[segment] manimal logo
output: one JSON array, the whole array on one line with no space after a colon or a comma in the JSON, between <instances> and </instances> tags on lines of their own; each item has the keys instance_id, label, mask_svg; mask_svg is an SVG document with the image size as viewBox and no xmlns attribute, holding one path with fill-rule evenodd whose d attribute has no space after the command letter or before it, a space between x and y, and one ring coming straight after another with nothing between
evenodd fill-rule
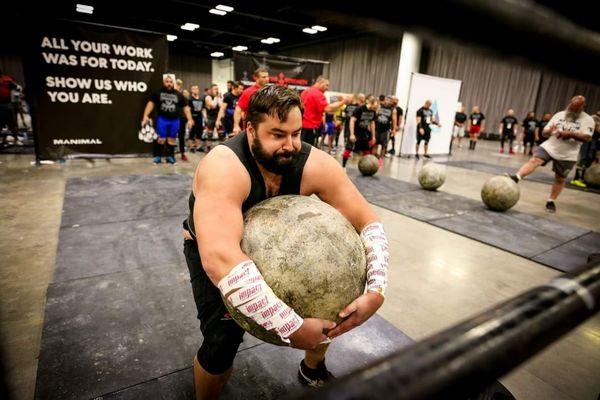
<instances>
[{"instance_id":1,"label":"manimal logo","mask_svg":"<svg viewBox=\"0 0 600 400\"><path fill-rule=\"evenodd\" d=\"M84 139L54 139L53 142L54 145L96 145L103 144L101 140L97 138L88 138Z\"/></svg>"}]
</instances>

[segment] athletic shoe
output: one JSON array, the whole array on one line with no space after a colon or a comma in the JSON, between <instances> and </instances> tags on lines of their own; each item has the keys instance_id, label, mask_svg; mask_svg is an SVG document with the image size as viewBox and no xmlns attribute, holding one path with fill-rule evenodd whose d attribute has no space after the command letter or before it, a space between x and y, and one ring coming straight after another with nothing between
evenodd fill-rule
<instances>
[{"instance_id":1,"label":"athletic shoe","mask_svg":"<svg viewBox=\"0 0 600 400\"><path fill-rule=\"evenodd\" d=\"M419 159L420 158L418 154L416 154L415 157L418 161Z\"/></svg>"},{"instance_id":2,"label":"athletic shoe","mask_svg":"<svg viewBox=\"0 0 600 400\"><path fill-rule=\"evenodd\" d=\"M190 150L191 153L196 153L196 148L194 147L193 146Z\"/></svg>"},{"instance_id":3,"label":"athletic shoe","mask_svg":"<svg viewBox=\"0 0 600 400\"><path fill-rule=\"evenodd\" d=\"M383 160L382 158L378 158L378 164L380 168L383 166Z\"/></svg>"},{"instance_id":4,"label":"athletic shoe","mask_svg":"<svg viewBox=\"0 0 600 400\"><path fill-rule=\"evenodd\" d=\"M426 154L425 153L424 158L430 159L432 157L430 155Z\"/></svg>"},{"instance_id":5,"label":"athletic shoe","mask_svg":"<svg viewBox=\"0 0 600 400\"><path fill-rule=\"evenodd\" d=\"M575 180L575 179L570 181L570 184L578 187L585 188L587 187L587 184L581 180Z\"/></svg>"},{"instance_id":6,"label":"athletic shoe","mask_svg":"<svg viewBox=\"0 0 600 400\"><path fill-rule=\"evenodd\" d=\"M174 165L176 165L177 164L175 158L170 156L166 158L167 163Z\"/></svg>"},{"instance_id":7,"label":"athletic shoe","mask_svg":"<svg viewBox=\"0 0 600 400\"><path fill-rule=\"evenodd\" d=\"M161 157L157 156L156 158L155 156L153 162L155 165L160 164L161 164Z\"/></svg>"},{"instance_id":8,"label":"athletic shoe","mask_svg":"<svg viewBox=\"0 0 600 400\"><path fill-rule=\"evenodd\" d=\"M504 150L502 147L499 152L500 154L504 154Z\"/></svg>"},{"instance_id":9,"label":"athletic shoe","mask_svg":"<svg viewBox=\"0 0 600 400\"><path fill-rule=\"evenodd\" d=\"M510 155L514 155L515 153L512 148L510 148L509 153Z\"/></svg>"},{"instance_id":10,"label":"athletic shoe","mask_svg":"<svg viewBox=\"0 0 600 400\"><path fill-rule=\"evenodd\" d=\"M546 211L550 213L555 213L556 211L556 206L554 202L552 201L547 201L546 206Z\"/></svg>"},{"instance_id":11,"label":"athletic shoe","mask_svg":"<svg viewBox=\"0 0 600 400\"><path fill-rule=\"evenodd\" d=\"M186 161L185 162L189 161L188 157L184 154L181 154L181 157L182 161Z\"/></svg>"},{"instance_id":12,"label":"athletic shoe","mask_svg":"<svg viewBox=\"0 0 600 400\"><path fill-rule=\"evenodd\" d=\"M511 174L505 173L504 175L512 179L515 183L519 183L519 180L516 174Z\"/></svg>"},{"instance_id":13,"label":"athletic shoe","mask_svg":"<svg viewBox=\"0 0 600 400\"><path fill-rule=\"evenodd\" d=\"M389 154L394 155L395 155L395 149L390 149L388 152Z\"/></svg>"},{"instance_id":14,"label":"athletic shoe","mask_svg":"<svg viewBox=\"0 0 600 400\"><path fill-rule=\"evenodd\" d=\"M303 360L302 360L299 367L298 373L298 377L300 381L303 385L316 388L323 386L327 383L335 379L335 378L327 369L323 360L317 367L317 369L312 369L307 367Z\"/></svg>"}]
</instances>

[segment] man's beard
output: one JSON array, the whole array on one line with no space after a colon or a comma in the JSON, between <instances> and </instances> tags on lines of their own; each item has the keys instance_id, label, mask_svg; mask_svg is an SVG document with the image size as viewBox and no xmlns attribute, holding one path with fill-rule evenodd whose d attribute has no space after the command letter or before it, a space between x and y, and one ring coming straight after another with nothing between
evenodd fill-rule
<instances>
[{"instance_id":1,"label":"man's beard","mask_svg":"<svg viewBox=\"0 0 600 400\"><path fill-rule=\"evenodd\" d=\"M575 121L580 117L581 113L581 111L575 111L568 109L566 111L566 119L570 121Z\"/></svg>"},{"instance_id":2,"label":"man's beard","mask_svg":"<svg viewBox=\"0 0 600 400\"><path fill-rule=\"evenodd\" d=\"M267 170L278 175L282 175L293 170L301 152L294 150L295 151L275 152L271 155L265 151L260 140L256 134L253 140L251 148L256 161Z\"/></svg>"}]
</instances>

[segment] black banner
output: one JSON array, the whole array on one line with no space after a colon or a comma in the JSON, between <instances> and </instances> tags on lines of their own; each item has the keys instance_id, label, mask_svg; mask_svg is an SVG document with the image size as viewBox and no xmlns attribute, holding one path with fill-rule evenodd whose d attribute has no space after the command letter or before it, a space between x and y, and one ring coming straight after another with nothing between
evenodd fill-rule
<instances>
[{"instance_id":1,"label":"black banner","mask_svg":"<svg viewBox=\"0 0 600 400\"><path fill-rule=\"evenodd\" d=\"M234 73L236 80L240 80L244 85L249 86L254 84L253 77L253 71L262 66L269 71L269 78L271 83L289 87L301 91L314 84L317 77L323 73L323 64L306 61L297 61L293 59L280 59L275 57L241 54L235 54L233 58L234 64Z\"/></svg>"},{"instance_id":2,"label":"black banner","mask_svg":"<svg viewBox=\"0 0 600 400\"><path fill-rule=\"evenodd\" d=\"M36 29L32 36L25 64L26 91L32 102L37 155L39 159L57 159L81 156L92 157L148 153L151 145L137 139L144 106L151 92L161 87L163 73L166 67L168 48L165 36L132 31L111 29L92 25L62 22L51 26Z\"/></svg>"}]
</instances>

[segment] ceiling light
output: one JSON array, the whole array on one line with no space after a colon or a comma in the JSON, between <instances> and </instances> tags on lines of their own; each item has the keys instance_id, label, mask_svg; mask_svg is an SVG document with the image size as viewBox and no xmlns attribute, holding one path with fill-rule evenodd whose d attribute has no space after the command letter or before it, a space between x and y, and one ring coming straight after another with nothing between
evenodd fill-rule
<instances>
[{"instance_id":1,"label":"ceiling light","mask_svg":"<svg viewBox=\"0 0 600 400\"><path fill-rule=\"evenodd\" d=\"M310 28L305 28L302 30L304 33L311 34L316 34L318 31L314 29Z\"/></svg>"},{"instance_id":2,"label":"ceiling light","mask_svg":"<svg viewBox=\"0 0 600 400\"><path fill-rule=\"evenodd\" d=\"M278 38L269 37L268 40L269 40L273 43L279 43L280 41L280 39Z\"/></svg>"},{"instance_id":3,"label":"ceiling light","mask_svg":"<svg viewBox=\"0 0 600 400\"><path fill-rule=\"evenodd\" d=\"M175 35L167 35L167 40L169 41L173 41L177 39L177 36Z\"/></svg>"},{"instance_id":4,"label":"ceiling light","mask_svg":"<svg viewBox=\"0 0 600 400\"><path fill-rule=\"evenodd\" d=\"M273 42L269 39L263 39L262 38L261 43L268 44L273 44Z\"/></svg>"},{"instance_id":5,"label":"ceiling light","mask_svg":"<svg viewBox=\"0 0 600 400\"><path fill-rule=\"evenodd\" d=\"M92 14L93 14L94 7L89 5L80 4L76 4L76 11L81 13Z\"/></svg>"},{"instance_id":6,"label":"ceiling light","mask_svg":"<svg viewBox=\"0 0 600 400\"><path fill-rule=\"evenodd\" d=\"M227 14L227 12L221 10L215 9L210 9L209 12L210 13L223 16Z\"/></svg>"},{"instance_id":7,"label":"ceiling light","mask_svg":"<svg viewBox=\"0 0 600 400\"><path fill-rule=\"evenodd\" d=\"M224 56L224 53L220 52L214 52L210 54L213 57L220 57Z\"/></svg>"},{"instance_id":8,"label":"ceiling light","mask_svg":"<svg viewBox=\"0 0 600 400\"><path fill-rule=\"evenodd\" d=\"M180 27L182 28L180 29L191 31L193 31L199 28L200 26L200 25L192 23L186 23Z\"/></svg>"},{"instance_id":9,"label":"ceiling light","mask_svg":"<svg viewBox=\"0 0 600 400\"><path fill-rule=\"evenodd\" d=\"M223 5L218 5L215 7L217 10L221 10L226 12L230 12L234 10L234 8L229 6Z\"/></svg>"},{"instance_id":10,"label":"ceiling light","mask_svg":"<svg viewBox=\"0 0 600 400\"><path fill-rule=\"evenodd\" d=\"M318 25L314 25L313 27L312 25L312 29L317 30L315 31L323 32L327 30L327 28L323 26Z\"/></svg>"},{"instance_id":11,"label":"ceiling light","mask_svg":"<svg viewBox=\"0 0 600 400\"><path fill-rule=\"evenodd\" d=\"M248 49L248 47L240 45L236 46L231 49L234 51L244 51Z\"/></svg>"}]
</instances>

